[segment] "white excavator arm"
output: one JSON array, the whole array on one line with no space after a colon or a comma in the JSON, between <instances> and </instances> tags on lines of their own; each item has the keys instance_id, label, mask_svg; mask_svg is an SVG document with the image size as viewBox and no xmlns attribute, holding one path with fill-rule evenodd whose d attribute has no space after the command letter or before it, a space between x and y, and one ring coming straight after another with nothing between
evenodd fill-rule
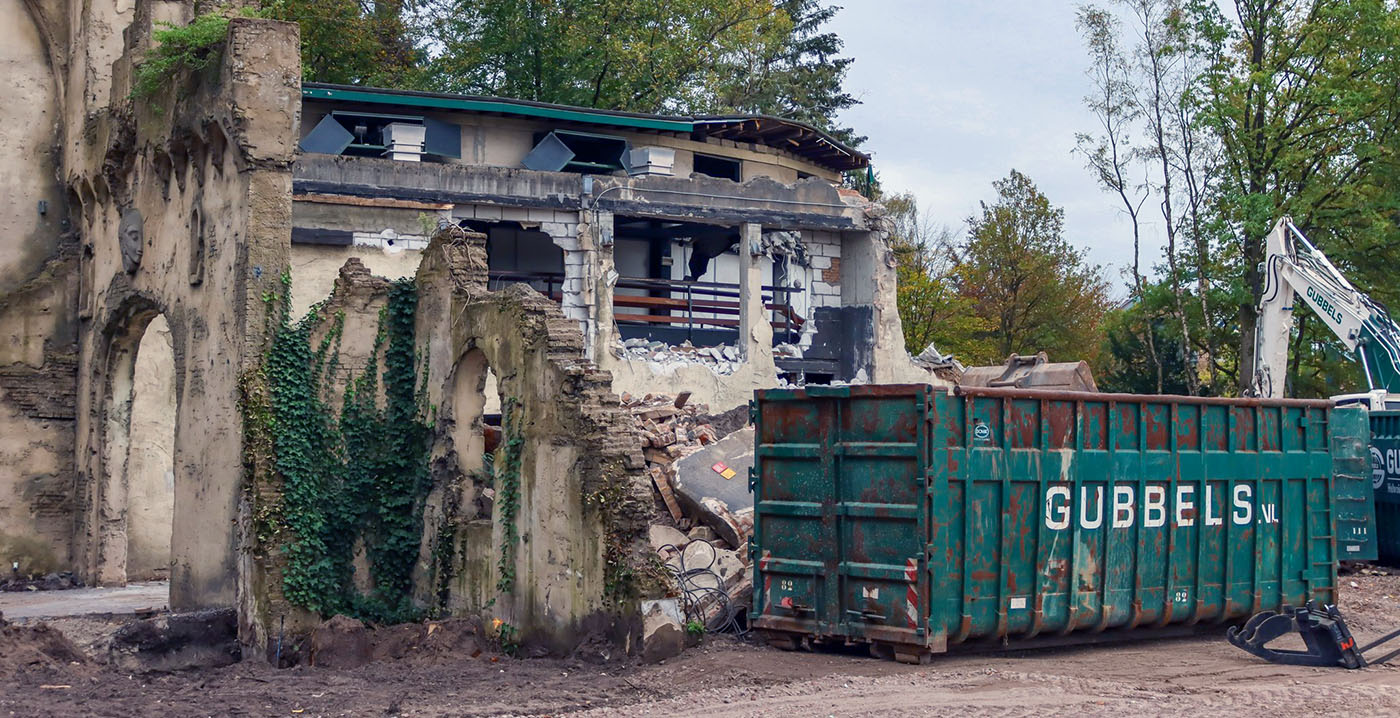
<instances>
[{"instance_id":1,"label":"white excavator arm","mask_svg":"<svg viewBox=\"0 0 1400 718\"><path fill-rule=\"evenodd\" d=\"M1254 396L1279 399L1284 396L1290 334L1294 323L1293 310L1296 297L1301 296L1344 345L1358 356L1373 392L1384 394L1376 385L1374 373L1379 368L1369 365L1368 354L1387 363L1382 374L1389 376L1391 369L1400 365L1400 331L1382 307L1352 286L1326 257L1309 242L1288 217L1283 217L1276 224L1266 240L1266 258L1262 267L1265 283L1255 335L1255 359L1252 386Z\"/></svg>"}]
</instances>

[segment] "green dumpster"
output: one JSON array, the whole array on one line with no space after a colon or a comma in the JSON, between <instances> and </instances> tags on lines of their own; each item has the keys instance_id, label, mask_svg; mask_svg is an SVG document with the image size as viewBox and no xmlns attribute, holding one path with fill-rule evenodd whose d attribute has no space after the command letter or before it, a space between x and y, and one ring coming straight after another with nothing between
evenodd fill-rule
<instances>
[{"instance_id":1,"label":"green dumpster","mask_svg":"<svg viewBox=\"0 0 1400 718\"><path fill-rule=\"evenodd\" d=\"M1326 401L1244 400L890 384L759 391L752 406L757 451L751 477L755 498L753 627L775 642L866 642L903 660L920 660L959 644L984 640L1008 647L1038 641L1145 635L1146 631L1227 622L1312 598L1335 603L1337 560L1367 553L1371 494L1366 414L1360 409L1334 408Z\"/></svg>"}]
</instances>

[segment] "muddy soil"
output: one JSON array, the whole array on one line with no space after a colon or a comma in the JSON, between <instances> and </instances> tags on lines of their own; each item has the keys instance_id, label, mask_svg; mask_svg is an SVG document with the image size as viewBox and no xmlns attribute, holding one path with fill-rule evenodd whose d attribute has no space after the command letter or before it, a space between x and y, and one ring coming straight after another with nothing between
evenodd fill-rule
<instances>
[{"instance_id":1,"label":"muddy soil","mask_svg":"<svg viewBox=\"0 0 1400 718\"><path fill-rule=\"evenodd\" d=\"M165 675L130 675L88 664L39 663L0 676L0 716L364 716L720 716L918 716L940 713L967 715L1137 715L1200 714L1293 716L1316 715L1400 715L1400 668L1378 666L1359 671L1281 667L1262 662L1230 646L1217 634L1190 638L998 654L941 656L923 667L836 653L787 653L718 637L661 666L640 666L630 661L601 664L555 659L516 660L486 651L476 658L415 655L347 670L300 667L278 671L256 660L224 668ZM1342 576L1342 608L1362 643L1400 625L1400 576ZM101 645L99 624L74 622L70 629L86 638L80 644Z\"/></svg>"}]
</instances>

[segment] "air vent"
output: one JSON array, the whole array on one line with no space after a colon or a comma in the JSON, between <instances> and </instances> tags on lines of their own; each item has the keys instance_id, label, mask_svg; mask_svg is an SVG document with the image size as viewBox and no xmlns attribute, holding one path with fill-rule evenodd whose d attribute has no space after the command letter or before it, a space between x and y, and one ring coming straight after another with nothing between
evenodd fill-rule
<instances>
[{"instance_id":1,"label":"air vent","mask_svg":"<svg viewBox=\"0 0 1400 718\"><path fill-rule=\"evenodd\" d=\"M627 171L630 176L647 176L652 175L673 176L674 172L675 150L670 148L656 147L641 147L632 149L627 154Z\"/></svg>"}]
</instances>

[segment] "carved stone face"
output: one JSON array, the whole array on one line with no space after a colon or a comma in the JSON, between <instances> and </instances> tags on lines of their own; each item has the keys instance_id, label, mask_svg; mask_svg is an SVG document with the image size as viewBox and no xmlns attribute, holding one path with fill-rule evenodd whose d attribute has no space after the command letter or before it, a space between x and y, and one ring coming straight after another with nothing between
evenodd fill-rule
<instances>
[{"instance_id":1,"label":"carved stone face","mask_svg":"<svg viewBox=\"0 0 1400 718\"><path fill-rule=\"evenodd\" d=\"M124 270L128 273L134 273L140 264L143 250L143 218L139 210L133 207L123 211L120 221L118 231L119 247Z\"/></svg>"}]
</instances>

